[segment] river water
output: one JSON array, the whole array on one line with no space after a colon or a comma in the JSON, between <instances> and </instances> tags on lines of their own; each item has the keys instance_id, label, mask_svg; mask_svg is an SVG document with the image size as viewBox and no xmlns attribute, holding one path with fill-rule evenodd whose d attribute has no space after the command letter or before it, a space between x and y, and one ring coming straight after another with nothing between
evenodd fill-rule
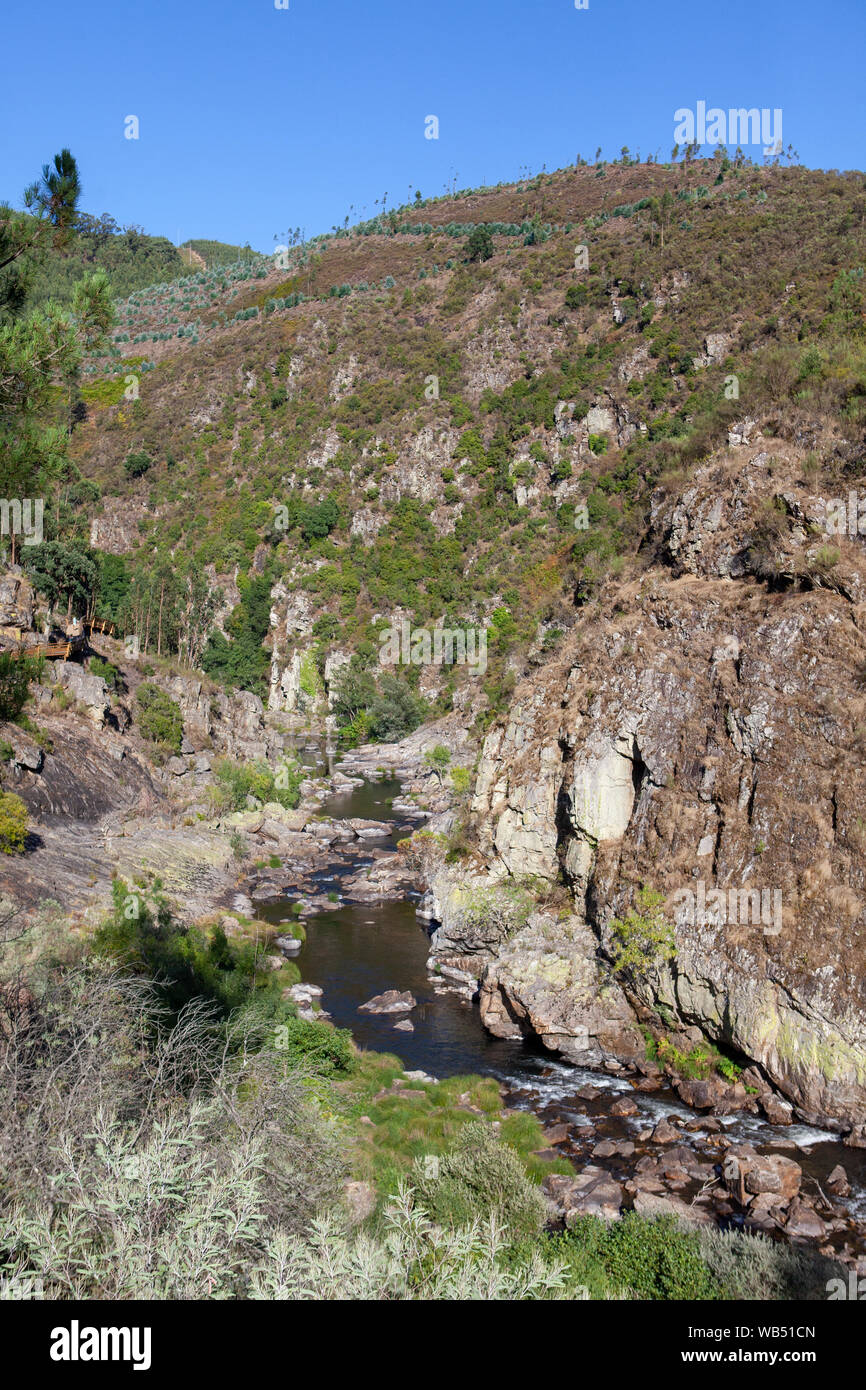
<instances>
[{"instance_id":1,"label":"river water","mask_svg":"<svg viewBox=\"0 0 866 1390\"><path fill-rule=\"evenodd\" d=\"M428 975L429 931L416 915L414 900L341 906L305 920L307 938L296 960L303 980L323 988L322 1005L336 1025L350 1030L361 1048L396 1054L408 1070L421 1069L438 1078L473 1073L493 1076L508 1087L508 1104L533 1111L546 1122L565 1121L574 1126L576 1158L583 1128L590 1148L598 1137L635 1139L664 1116L676 1115L693 1123L697 1116L668 1087L651 1094L635 1093L626 1079L565 1064L539 1047L493 1038L483 1027L477 1006ZM834 1133L804 1125L776 1127L757 1117L740 1114L719 1119L728 1136L750 1142L762 1152L777 1151L795 1159L809 1177L822 1184L838 1162L843 1165L852 1184L852 1196L843 1204L851 1215L866 1220L866 1151L843 1147ZM391 801L400 794L400 783L386 779L333 795L322 805L322 813L338 818L393 819ZM389 989L410 990L418 1002L410 1016L413 1032L394 1029L401 1016L359 1013L359 1005ZM618 1095L630 1095L639 1108L636 1116L618 1118L608 1112ZM288 917L292 899L271 903L262 915L276 922ZM600 1093L590 1102L576 1093L589 1084ZM688 1136L699 1145L705 1136L698 1127ZM322 766L320 753L308 766ZM374 842L380 847L391 847L385 839ZM617 1173L616 1160L605 1165Z\"/></svg>"}]
</instances>

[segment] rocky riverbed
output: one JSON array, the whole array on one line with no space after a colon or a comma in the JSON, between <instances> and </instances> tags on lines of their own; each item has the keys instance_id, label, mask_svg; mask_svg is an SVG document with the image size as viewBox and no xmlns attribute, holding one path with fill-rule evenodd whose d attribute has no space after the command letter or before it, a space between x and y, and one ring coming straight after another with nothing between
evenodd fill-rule
<instances>
[{"instance_id":1,"label":"rocky riverbed","mask_svg":"<svg viewBox=\"0 0 866 1390\"><path fill-rule=\"evenodd\" d=\"M308 770L297 811L270 803L213 819L204 814L211 758L194 747L173 765L157 770L118 732L49 715L50 752L15 730L14 781L35 814L30 853L4 866L3 890L30 911L51 899L86 920L96 921L110 901L111 878L157 874L180 915L192 921L212 913L231 927L234 913L276 924L306 922L308 948L288 931L278 939L285 958L299 961L305 983L291 987L301 1013L349 1026L362 1045L395 1051L418 1069L437 1074L482 1071L498 1077L508 1105L531 1108L545 1121L546 1149L573 1162L575 1177L557 1175L547 1182L552 1212L565 1222L584 1211L615 1220L623 1210L670 1213L689 1223L717 1222L813 1243L866 1271L866 1157L856 1125L847 1137L811 1123L752 1065L736 1081L683 1079L648 1057L638 1018L617 987L600 980L591 929L567 911L532 913L516 932L493 911L478 915L472 893L496 882L397 852L398 843L422 826L441 836L454 825L452 798L424 762L424 751L450 731L421 731L399 745L360 749L337 761L325 744L297 745ZM360 1007L392 989L406 1006L394 1011ZM413 898L412 927L389 925L388 910L404 907ZM329 951L316 955L317 929ZM367 968L374 942L379 966Z\"/></svg>"}]
</instances>

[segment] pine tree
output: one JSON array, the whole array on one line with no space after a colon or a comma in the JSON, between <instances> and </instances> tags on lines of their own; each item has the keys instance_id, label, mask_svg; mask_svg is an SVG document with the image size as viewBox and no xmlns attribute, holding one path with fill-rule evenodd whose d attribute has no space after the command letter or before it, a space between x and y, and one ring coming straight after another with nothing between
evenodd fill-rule
<instances>
[{"instance_id":1,"label":"pine tree","mask_svg":"<svg viewBox=\"0 0 866 1390\"><path fill-rule=\"evenodd\" d=\"M63 149L24 195L25 211L19 213L7 205L0 206L0 497L34 497L57 485L67 470L66 443L71 421L67 404L78 370L83 348L97 344L112 323L113 315L108 279L103 272L85 278L76 286L71 315L49 302L43 309L27 311L27 301L32 271L50 252L64 248L75 225L81 188L76 163L69 150Z\"/></svg>"}]
</instances>

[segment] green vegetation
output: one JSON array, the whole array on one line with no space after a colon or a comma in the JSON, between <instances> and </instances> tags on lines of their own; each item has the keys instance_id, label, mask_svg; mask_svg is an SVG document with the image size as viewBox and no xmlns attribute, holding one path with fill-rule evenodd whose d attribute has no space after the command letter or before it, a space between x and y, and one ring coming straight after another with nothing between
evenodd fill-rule
<instances>
[{"instance_id":1,"label":"green vegetation","mask_svg":"<svg viewBox=\"0 0 866 1390\"><path fill-rule=\"evenodd\" d=\"M485 225L479 225L472 231L467 240L466 245L467 257L469 261L485 261L491 259L494 253L493 239L489 228Z\"/></svg>"},{"instance_id":2,"label":"green vegetation","mask_svg":"<svg viewBox=\"0 0 866 1390\"><path fill-rule=\"evenodd\" d=\"M658 964L673 958L677 952L673 925L667 921L662 910L664 895L644 886L637 893L637 908L630 908L623 919L614 918L610 924L610 932L616 947L613 968L615 972L642 975Z\"/></svg>"},{"instance_id":3,"label":"green vegetation","mask_svg":"<svg viewBox=\"0 0 866 1390\"><path fill-rule=\"evenodd\" d=\"M134 479L143 476L153 465L153 460L145 450L131 452L124 461L124 470L128 477Z\"/></svg>"},{"instance_id":4,"label":"green vegetation","mask_svg":"<svg viewBox=\"0 0 866 1390\"><path fill-rule=\"evenodd\" d=\"M228 938L220 925L207 930L177 925L160 893L116 880L113 885L113 912L93 937L96 956L110 958L154 979L158 995L175 1018L194 1000L205 1000L226 1019L236 1010L255 1006L260 1016L283 1021L293 1015L293 1009L282 1001L282 987L299 979L295 966L287 965L278 973L267 968L266 954L272 930L259 924L260 936L255 930L246 938Z\"/></svg>"},{"instance_id":5,"label":"green vegetation","mask_svg":"<svg viewBox=\"0 0 866 1390\"><path fill-rule=\"evenodd\" d=\"M246 808L247 800L250 796L261 804L275 802L288 809L297 808L300 798L299 786L304 776L303 769L295 762L285 761L274 772L265 763L257 762L241 764L222 757L213 766L215 784L212 794L215 809L219 811L239 811Z\"/></svg>"},{"instance_id":6,"label":"green vegetation","mask_svg":"<svg viewBox=\"0 0 866 1390\"><path fill-rule=\"evenodd\" d=\"M0 652L0 721L16 721L21 712L28 696L30 682L41 675L41 665L36 659L16 657L8 652Z\"/></svg>"},{"instance_id":7,"label":"green vegetation","mask_svg":"<svg viewBox=\"0 0 866 1390\"><path fill-rule=\"evenodd\" d=\"M52 257L69 245L76 219L80 185L76 162L66 148L43 168L41 177L26 192L24 213L0 204L0 495L7 497L56 496L70 468L66 437L72 421L57 410L58 392L68 403L84 350L96 346L110 326L113 317L106 275L98 273L80 277L70 298L71 315L52 303L41 308L33 281ZM12 559L16 558L16 537L12 534Z\"/></svg>"},{"instance_id":8,"label":"green vegetation","mask_svg":"<svg viewBox=\"0 0 866 1390\"><path fill-rule=\"evenodd\" d=\"M429 713L429 707L414 692L408 682L385 670L377 677L371 668L365 668L356 656L343 672L336 688L333 709L340 723L339 736L346 746L355 746L362 741L388 742L400 739L419 725Z\"/></svg>"},{"instance_id":9,"label":"green vegetation","mask_svg":"<svg viewBox=\"0 0 866 1390\"><path fill-rule=\"evenodd\" d=\"M538 1234L545 1224L546 1208L541 1192L528 1178L524 1167L513 1149L499 1140L488 1124L478 1122L466 1125L450 1149L432 1165L426 1160L417 1160L413 1175L418 1198L428 1215L440 1225L466 1226L477 1220L494 1217L517 1238Z\"/></svg>"},{"instance_id":10,"label":"green vegetation","mask_svg":"<svg viewBox=\"0 0 866 1390\"><path fill-rule=\"evenodd\" d=\"M8 855L23 852L27 838L29 818L26 804L14 793L0 791L0 853Z\"/></svg>"},{"instance_id":11,"label":"green vegetation","mask_svg":"<svg viewBox=\"0 0 866 1390\"><path fill-rule=\"evenodd\" d=\"M265 695L269 664L262 642L269 629L271 579L267 575L250 579L241 586L241 600L226 622L227 638L217 631L212 634L201 656L201 664L204 670L215 679L229 686L248 690L259 695Z\"/></svg>"},{"instance_id":12,"label":"green vegetation","mask_svg":"<svg viewBox=\"0 0 866 1390\"><path fill-rule=\"evenodd\" d=\"M183 733L183 720L180 708L160 687L146 681L136 690L136 701L138 708L138 725L143 737L152 743L158 750L174 754L180 754Z\"/></svg>"},{"instance_id":13,"label":"green vegetation","mask_svg":"<svg viewBox=\"0 0 866 1390\"><path fill-rule=\"evenodd\" d=\"M111 663L97 656L90 658L89 667L89 673L105 680L106 684L110 690L117 690L122 682L121 674L118 668Z\"/></svg>"},{"instance_id":14,"label":"green vegetation","mask_svg":"<svg viewBox=\"0 0 866 1390\"><path fill-rule=\"evenodd\" d=\"M356 1051L348 1034L324 1022L301 1020L284 992L297 970L267 966L273 928L240 919L230 938L218 925L177 925L155 887L114 884L112 912L88 947L59 921L17 941L0 938L0 1148L5 1156L0 1208L0 1275L24 1278L38 1274L50 1298L368 1298L372 1299L519 1298L765 1299L821 1298L841 1267L808 1249L626 1214L616 1223L580 1216L559 1235L548 1230L539 1184L546 1173L572 1171L567 1161L540 1158L541 1125L531 1113L503 1111L496 1081L472 1076L409 1084L396 1057ZM371 1185L374 1200L353 1230L343 1218L343 1184L348 1177ZM27 1028L14 1027L22 991L26 985Z\"/></svg>"}]
</instances>

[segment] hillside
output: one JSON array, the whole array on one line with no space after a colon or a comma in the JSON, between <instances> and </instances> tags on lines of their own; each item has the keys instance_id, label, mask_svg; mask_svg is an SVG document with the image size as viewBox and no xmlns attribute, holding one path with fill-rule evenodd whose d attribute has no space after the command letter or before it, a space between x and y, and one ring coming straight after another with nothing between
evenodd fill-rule
<instances>
[{"instance_id":1,"label":"hillside","mask_svg":"<svg viewBox=\"0 0 866 1390\"><path fill-rule=\"evenodd\" d=\"M206 260L121 300L109 340L88 353L72 393L52 399L57 423L68 425L72 468L53 475L43 543L24 548L0 589L0 641L33 641L39 632L70 641L77 613L90 641L33 673L24 722L0 726L1 777L33 816L32 834L4 874L4 890L25 911L61 910L85 933L113 911L112 941L124 943L123 894L141 895L223 964L260 934L271 955L246 967L251 990L285 967L299 937L276 930L346 907L376 911L415 892L431 929L426 980L433 996L452 991L495 1039L592 1071L624 1092L576 1125L572 1107L599 1101L596 1086L531 1093L551 1147L531 1152L557 1217L663 1214L710 1226L728 1218L862 1265L866 1079L866 877L863 866L866 583L859 490L866 462L866 187L863 176L719 158L676 165L601 164L415 204L266 257ZM388 785L387 818L364 799L378 777ZM311 997L284 987L280 1006L312 1012ZM398 988L380 1011L414 1009ZM816 1144L832 1144L833 1164L811 1159ZM294 764L321 738L320 763Z\"/></svg>"},{"instance_id":2,"label":"hillside","mask_svg":"<svg viewBox=\"0 0 866 1390\"><path fill-rule=\"evenodd\" d=\"M122 305L110 355L89 361L81 393L89 418L75 430L73 449L83 477L100 488L100 502L79 505L76 526L96 547L123 556L130 578L156 555L209 574L230 606L247 572L275 584L270 705L290 710L306 703L296 665L370 656L374 615L408 614L416 625L490 625L486 707L500 709L512 681L508 656L550 652L605 574L647 547L650 500L656 487L670 488L725 443L738 420L759 418L781 437L802 438L814 489L842 487L861 455L863 371L863 176L705 162L674 167L621 165L582 168L415 207L284 253L285 269L262 259L207 271L134 295ZM493 231L491 259L467 262L467 234L480 222ZM448 708L451 682L424 671L426 692ZM145 454L143 476L130 478L125 459ZM574 269L579 244L588 246L588 270ZM259 673L247 671L243 682L267 694Z\"/></svg>"}]
</instances>

